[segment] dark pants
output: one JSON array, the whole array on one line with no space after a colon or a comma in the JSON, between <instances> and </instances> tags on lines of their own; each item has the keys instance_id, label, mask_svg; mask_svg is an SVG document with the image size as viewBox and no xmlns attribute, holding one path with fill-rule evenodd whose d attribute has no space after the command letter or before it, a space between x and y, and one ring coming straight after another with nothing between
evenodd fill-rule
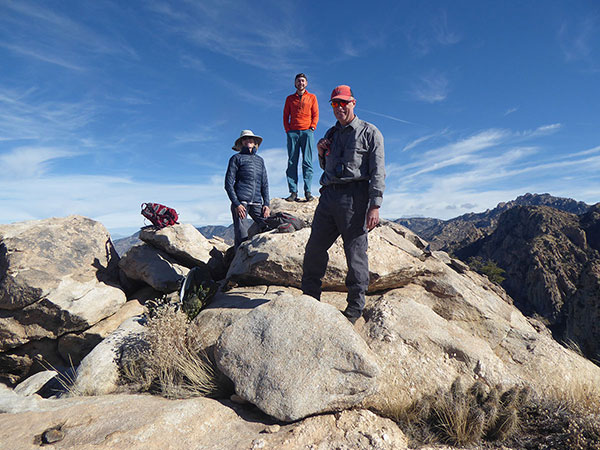
<instances>
[{"instance_id":1,"label":"dark pants","mask_svg":"<svg viewBox=\"0 0 600 450\"><path fill-rule=\"evenodd\" d=\"M234 229L234 245L236 249L243 241L248 240L248 230L250 226L249 220L245 219L241 219L238 215L237 210L232 203L231 207ZM261 230L266 227L264 219L262 216L262 205L252 204L247 204L242 202L247 211L247 216L250 216L257 224Z\"/></svg>"},{"instance_id":2,"label":"dark pants","mask_svg":"<svg viewBox=\"0 0 600 450\"><path fill-rule=\"evenodd\" d=\"M322 188L318 206L315 211L310 238L307 244L304 257L302 282L301 286L303 293L320 300L322 279L326 271L328 262L328 250L339 236L342 236L348 269L345 283L348 290L347 300L348 304L345 314L350 317L359 317L365 305L365 294L368 288L369 276L367 252L368 242L366 223L366 214L369 202L368 193L368 182L355 182L347 185L337 186L330 186Z\"/></svg>"}]
</instances>

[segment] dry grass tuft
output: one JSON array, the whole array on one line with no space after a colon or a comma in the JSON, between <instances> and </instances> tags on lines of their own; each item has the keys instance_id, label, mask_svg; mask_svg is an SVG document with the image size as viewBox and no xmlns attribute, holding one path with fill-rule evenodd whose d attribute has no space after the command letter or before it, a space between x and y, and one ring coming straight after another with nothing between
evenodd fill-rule
<instances>
[{"instance_id":1,"label":"dry grass tuft","mask_svg":"<svg viewBox=\"0 0 600 450\"><path fill-rule=\"evenodd\" d=\"M600 450L600 387L590 382L580 382L576 381L559 386L551 387L545 390L545 395L543 399L539 399L524 412L522 432L513 439L514 444L520 448L531 449L580 450Z\"/></svg>"},{"instance_id":2,"label":"dry grass tuft","mask_svg":"<svg viewBox=\"0 0 600 450\"><path fill-rule=\"evenodd\" d=\"M396 420L409 438L410 445L418 447L424 444L441 443L461 446L482 445L487 448L496 445L492 441L514 448L529 450L600 450L600 387L592 383L570 382L558 387L544 389L542 397L527 387L515 386L505 390L500 385L489 386L479 380L466 389L458 378L447 391L439 390L407 405L389 405L378 413Z\"/></svg>"},{"instance_id":3,"label":"dry grass tuft","mask_svg":"<svg viewBox=\"0 0 600 450\"><path fill-rule=\"evenodd\" d=\"M121 368L124 380L137 390L158 393L169 398L185 398L197 396L219 397L226 388L217 368L204 352L200 350L200 346L185 313L170 307L165 307L157 310L155 315L148 322L143 343L123 353Z\"/></svg>"},{"instance_id":4,"label":"dry grass tuft","mask_svg":"<svg viewBox=\"0 0 600 450\"><path fill-rule=\"evenodd\" d=\"M515 387L503 392L501 386L489 387L478 380L466 390L458 377L447 392L439 390L432 395L426 395L405 408L385 411L384 414L396 420L414 443L424 443L441 442L453 445L465 445L474 443L483 439L490 440L503 440L514 434L519 429L520 419L519 410L529 398L527 389Z\"/></svg>"}]
</instances>

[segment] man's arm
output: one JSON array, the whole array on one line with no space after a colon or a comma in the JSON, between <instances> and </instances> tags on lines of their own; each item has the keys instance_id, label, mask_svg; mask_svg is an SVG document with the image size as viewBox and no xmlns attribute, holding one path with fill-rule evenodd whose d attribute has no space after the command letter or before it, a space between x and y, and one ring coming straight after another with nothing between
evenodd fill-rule
<instances>
[{"instance_id":1,"label":"man's arm","mask_svg":"<svg viewBox=\"0 0 600 450\"><path fill-rule=\"evenodd\" d=\"M290 124L291 110L291 106L289 97L287 97L285 103L283 113L283 122L284 128L286 132L290 131Z\"/></svg>"},{"instance_id":2,"label":"man's arm","mask_svg":"<svg viewBox=\"0 0 600 450\"><path fill-rule=\"evenodd\" d=\"M319 118L319 109L317 100L316 95L313 95L313 101L311 107L311 123L309 128L313 130L315 130L317 126Z\"/></svg>"},{"instance_id":3,"label":"man's arm","mask_svg":"<svg viewBox=\"0 0 600 450\"><path fill-rule=\"evenodd\" d=\"M369 197L370 199L369 210L380 207L382 203L385 186L385 167L384 144L384 140L382 134L374 125L371 130L372 131L369 156Z\"/></svg>"}]
</instances>

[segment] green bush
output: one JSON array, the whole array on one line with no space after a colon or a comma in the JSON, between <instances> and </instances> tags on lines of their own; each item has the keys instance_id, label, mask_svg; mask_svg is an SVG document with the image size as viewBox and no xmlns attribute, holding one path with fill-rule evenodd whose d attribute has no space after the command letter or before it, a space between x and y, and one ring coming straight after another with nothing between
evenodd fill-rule
<instances>
[{"instance_id":1,"label":"green bush","mask_svg":"<svg viewBox=\"0 0 600 450\"><path fill-rule=\"evenodd\" d=\"M505 280L504 273L505 275L505 271L497 265L497 263L492 260L485 260L478 256L468 258L467 263L471 269L479 273L487 276L489 280L499 285Z\"/></svg>"}]
</instances>

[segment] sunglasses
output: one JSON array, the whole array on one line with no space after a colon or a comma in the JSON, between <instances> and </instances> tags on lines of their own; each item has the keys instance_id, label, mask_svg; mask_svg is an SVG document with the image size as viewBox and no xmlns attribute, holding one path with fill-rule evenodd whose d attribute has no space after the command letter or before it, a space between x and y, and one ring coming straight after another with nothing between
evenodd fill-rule
<instances>
[{"instance_id":1,"label":"sunglasses","mask_svg":"<svg viewBox=\"0 0 600 450\"><path fill-rule=\"evenodd\" d=\"M345 107L350 103L351 103L351 101L337 100L332 100L331 103L332 108L336 108L340 106Z\"/></svg>"}]
</instances>

